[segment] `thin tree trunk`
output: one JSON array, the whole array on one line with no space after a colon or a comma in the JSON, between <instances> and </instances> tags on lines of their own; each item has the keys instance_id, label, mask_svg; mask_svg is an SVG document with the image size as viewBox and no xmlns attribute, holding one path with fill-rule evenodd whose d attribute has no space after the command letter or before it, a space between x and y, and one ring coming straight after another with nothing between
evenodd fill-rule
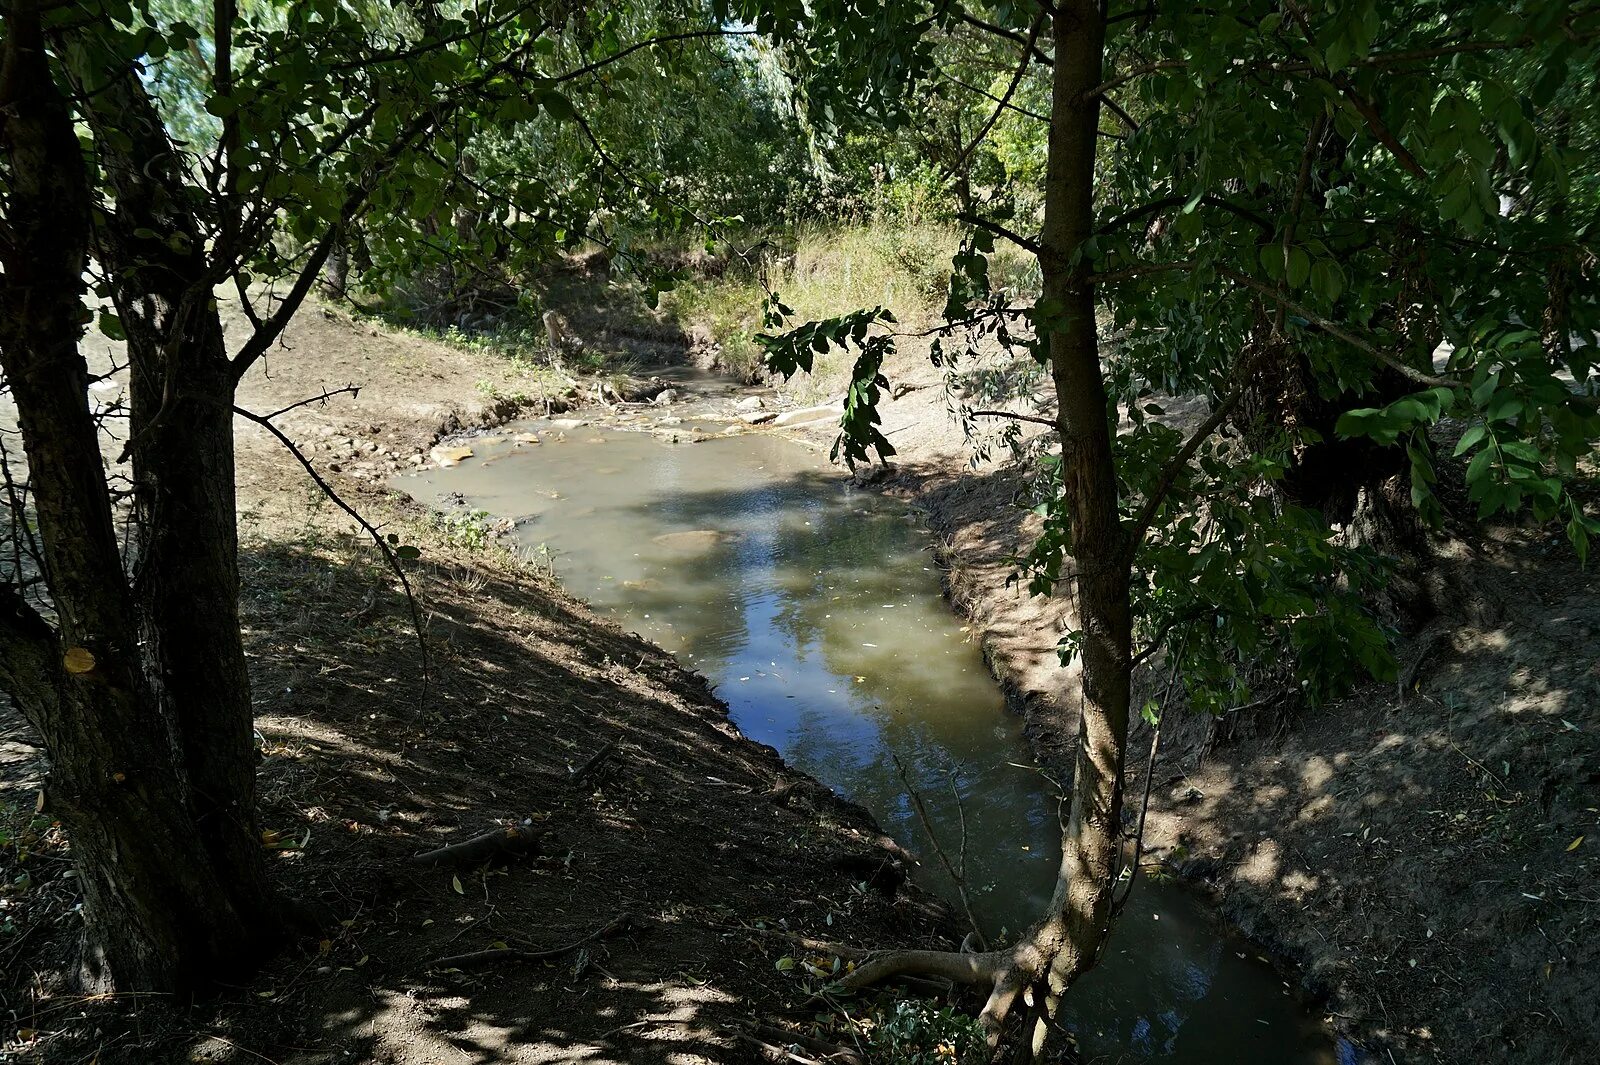
<instances>
[{"instance_id":1,"label":"thin tree trunk","mask_svg":"<svg viewBox=\"0 0 1600 1065\"><path fill-rule=\"evenodd\" d=\"M982 1017L994 1044L1014 1003L1031 987L1035 1014L1031 1050L1037 1057L1062 994L1097 961L1110 930L1113 892L1120 859L1121 815L1130 699L1131 623L1127 537L1119 518L1117 482L1112 451L1113 422L1100 360L1093 290L1085 264L1069 266L1075 250L1094 233L1094 190L1099 101L1088 92L1102 81L1105 24L1096 0L1059 2L1054 12L1055 64L1042 248L1043 306L1054 308L1060 318L1040 326L1049 330L1049 359L1058 403L1065 504L1069 512L1074 593L1082 638L1079 669L1080 723L1070 806L1056 888L1048 912L1014 947L978 954L919 951L898 952L862 965L845 983L859 987L907 973L926 973L991 990Z\"/></svg>"},{"instance_id":2,"label":"thin tree trunk","mask_svg":"<svg viewBox=\"0 0 1600 1065\"><path fill-rule=\"evenodd\" d=\"M1105 26L1097 0L1058 4L1055 19L1056 50L1041 262L1046 302L1062 307L1063 318L1050 337L1050 362L1057 401L1065 502L1069 511L1077 615L1081 635L1081 714L1069 820L1064 834L1062 863L1052 907L1061 925L1048 973L1052 999L1094 964L1110 925L1112 888L1117 871L1128 718L1131 628L1128 563L1118 509L1118 488L1112 452L1112 420L1100 360L1093 290L1086 275L1088 264L1068 268L1069 257L1094 233L1095 170L1100 101L1088 92L1101 82Z\"/></svg>"},{"instance_id":3,"label":"thin tree trunk","mask_svg":"<svg viewBox=\"0 0 1600 1065\"><path fill-rule=\"evenodd\" d=\"M0 589L0 681L42 736L51 760L46 796L69 835L84 897L91 977L131 987L184 991L235 971L249 914L236 908L206 850L194 847L195 830L166 729L142 668L137 611L122 568L95 421L87 405L88 373L78 348L85 316L83 275L90 236L91 198L76 130L48 66L37 8L25 2L7 10L0 94L8 184L4 277L0 282L0 359L17 406L56 624L54 628L12 588Z\"/></svg>"}]
</instances>

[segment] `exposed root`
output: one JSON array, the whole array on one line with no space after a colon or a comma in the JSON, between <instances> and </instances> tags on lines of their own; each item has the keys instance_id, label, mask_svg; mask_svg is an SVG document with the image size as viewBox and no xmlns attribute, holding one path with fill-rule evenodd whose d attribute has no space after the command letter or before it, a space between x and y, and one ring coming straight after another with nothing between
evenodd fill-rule
<instances>
[{"instance_id":1,"label":"exposed root","mask_svg":"<svg viewBox=\"0 0 1600 1065\"><path fill-rule=\"evenodd\" d=\"M1049 959L1031 937L1012 948L979 953L921 950L895 951L873 959L844 978L840 985L847 989L858 990L900 978L934 978L974 987L988 987L989 994L978 1018L984 1028L991 1048L998 1047L1007 1016L1018 998L1045 972Z\"/></svg>"}]
</instances>

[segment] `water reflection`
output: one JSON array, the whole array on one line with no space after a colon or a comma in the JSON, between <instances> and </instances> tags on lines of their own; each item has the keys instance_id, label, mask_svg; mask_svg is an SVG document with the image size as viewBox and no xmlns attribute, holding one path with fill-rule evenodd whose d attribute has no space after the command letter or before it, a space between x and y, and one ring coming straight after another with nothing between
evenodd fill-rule
<instances>
[{"instance_id":1,"label":"water reflection","mask_svg":"<svg viewBox=\"0 0 1600 1065\"><path fill-rule=\"evenodd\" d=\"M462 467L401 479L400 486L429 502L445 491L463 494L470 506L518 519L516 534L523 546L550 550L565 585L679 655L711 679L743 732L778 749L786 759L873 811L885 828L913 850L928 850L891 756L898 753L942 840L954 849L965 817L969 882L975 907L992 935L1028 924L1047 900L1057 853L1059 814L980 655L942 601L926 535L895 502L848 488L837 472L786 440L758 434L673 446L645 434L584 427L564 433L533 422L543 444L483 443ZM1074 992L1066 1015L1090 1061L1332 1063L1336 1054L1325 1033L1250 950L1221 932L1193 896L1169 886L1143 883L1116 933L1106 959Z\"/></svg>"}]
</instances>

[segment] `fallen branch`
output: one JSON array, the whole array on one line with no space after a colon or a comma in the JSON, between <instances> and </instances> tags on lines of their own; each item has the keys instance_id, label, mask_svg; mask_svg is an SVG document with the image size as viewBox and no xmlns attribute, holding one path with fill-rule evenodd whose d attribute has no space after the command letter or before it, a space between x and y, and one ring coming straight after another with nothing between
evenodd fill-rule
<instances>
[{"instance_id":1,"label":"fallen branch","mask_svg":"<svg viewBox=\"0 0 1600 1065\"><path fill-rule=\"evenodd\" d=\"M755 1024L748 1028L735 1030L735 1034L762 1048L770 1059L774 1052L783 1056L772 1060L837 1062L843 1065L866 1065L867 1059L855 1049L801 1033L787 1031L767 1025ZM800 1047L820 1057L809 1058L789 1050L790 1046Z\"/></svg>"},{"instance_id":2,"label":"fallen branch","mask_svg":"<svg viewBox=\"0 0 1600 1065\"><path fill-rule=\"evenodd\" d=\"M578 786L585 778L614 752L617 746L617 741L613 739L605 743L591 756L575 769L569 766L569 785Z\"/></svg>"},{"instance_id":3,"label":"fallen branch","mask_svg":"<svg viewBox=\"0 0 1600 1065\"><path fill-rule=\"evenodd\" d=\"M518 857L537 853L544 835L543 830L524 825L513 825L484 833L467 840L416 854L411 859L412 864L433 866L478 864L496 857Z\"/></svg>"},{"instance_id":4,"label":"fallen branch","mask_svg":"<svg viewBox=\"0 0 1600 1065\"><path fill-rule=\"evenodd\" d=\"M529 950L517 948L497 948L441 958L427 964L428 969L446 968L507 960L528 961L548 960L566 955L588 944L627 930L632 926L632 915L623 913L582 938L558 947L544 950Z\"/></svg>"}]
</instances>

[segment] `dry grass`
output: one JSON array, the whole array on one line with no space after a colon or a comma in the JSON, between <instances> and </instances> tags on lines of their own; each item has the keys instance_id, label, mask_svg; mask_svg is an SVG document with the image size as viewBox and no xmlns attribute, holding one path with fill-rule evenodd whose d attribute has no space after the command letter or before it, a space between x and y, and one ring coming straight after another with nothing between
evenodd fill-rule
<instances>
[{"instance_id":1,"label":"dry grass","mask_svg":"<svg viewBox=\"0 0 1600 1065\"><path fill-rule=\"evenodd\" d=\"M936 322L945 302L951 259L962 238L958 228L933 222L879 227L818 228L800 231L787 246L770 251L755 268L765 272L768 284L794 312L797 322L823 319L867 307L882 306L891 310L908 329L924 328ZM722 347L718 363L728 371L751 378L761 376L761 352L752 339L761 329L760 312L765 293L754 269L738 269L719 277L688 282L665 296L663 306L687 327L705 330ZM834 393L842 384L849 364L840 352L820 356L809 380L796 381L794 390L798 399ZM991 270L996 283L1020 292L1031 292L1036 284L1036 272L1027 258L1012 249L997 250Z\"/></svg>"}]
</instances>

